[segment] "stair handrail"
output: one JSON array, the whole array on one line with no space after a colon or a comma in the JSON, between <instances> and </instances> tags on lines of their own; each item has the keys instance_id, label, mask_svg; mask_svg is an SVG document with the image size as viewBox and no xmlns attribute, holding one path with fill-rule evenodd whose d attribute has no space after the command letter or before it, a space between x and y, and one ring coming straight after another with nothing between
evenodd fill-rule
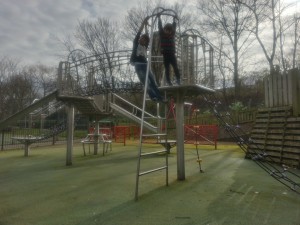
<instances>
[{"instance_id":1,"label":"stair handrail","mask_svg":"<svg viewBox=\"0 0 300 225\"><path fill-rule=\"evenodd\" d=\"M134 107L132 108L135 109L141 112L143 110L137 106L133 104L127 100L116 94L113 94L113 96L119 99L130 106ZM145 111L145 114L150 117L154 119L155 119L158 117L153 115L152 114ZM113 103L115 103L114 101Z\"/></svg>"}]
</instances>

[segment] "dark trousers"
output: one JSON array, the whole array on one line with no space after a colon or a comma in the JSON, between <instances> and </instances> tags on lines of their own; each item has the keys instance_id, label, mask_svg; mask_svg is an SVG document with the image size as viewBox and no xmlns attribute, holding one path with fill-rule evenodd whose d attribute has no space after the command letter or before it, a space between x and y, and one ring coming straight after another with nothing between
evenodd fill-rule
<instances>
[{"instance_id":1,"label":"dark trousers","mask_svg":"<svg viewBox=\"0 0 300 225\"><path fill-rule=\"evenodd\" d=\"M163 54L163 59L164 63L165 71L166 80L168 84L171 84L170 75L170 65L172 65L176 78L178 84L180 81L180 73L178 68L177 61L175 54Z\"/></svg>"},{"instance_id":2,"label":"dark trousers","mask_svg":"<svg viewBox=\"0 0 300 225\"><path fill-rule=\"evenodd\" d=\"M148 85L147 92L149 96L152 100L159 100L159 101L163 99L161 94L157 86L154 76L150 70L149 69L148 81ZM141 83L145 86L145 81L147 69L147 63L135 63L135 70Z\"/></svg>"}]
</instances>

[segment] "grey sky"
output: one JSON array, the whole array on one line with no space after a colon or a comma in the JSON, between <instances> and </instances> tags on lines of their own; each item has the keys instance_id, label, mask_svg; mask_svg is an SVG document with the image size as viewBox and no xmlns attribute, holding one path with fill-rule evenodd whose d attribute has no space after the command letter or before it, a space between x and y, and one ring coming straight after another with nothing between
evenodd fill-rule
<instances>
[{"instance_id":1,"label":"grey sky","mask_svg":"<svg viewBox=\"0 0 300 225\"><path fill-rule=\"evenodd\" d=\"M114 18L118 20L126 15L127 10L135 6L140 0L0 0L0 57L6 56L13 58L20 59L23 65L39 63L56 66L60 60L58 56L59 50L57 41L53 39L53 35L63 37L64 35L73 33L76 25L80 19L92 19L100 16Z\"/></svg>"},{"instance_id":2,"label":"grey sky","mask_svg":"<svg viewBox=\"0 0 300 225\"><path fill-rule=\"evenodd\" d=\"M52 36L57 36L61 38L68 34L72 34L79 20L84 19L92 19L99 16L106 17L117 20L121 20L126 14L127 10L135 6L139 3L146 0L0 0L0 58L7 56L14 59L20 59L23 65L40 63L50 65L57 66L60 60L59 56L62 52L58 43ZM292 11L299 11L300 0L286 0L289 2L299 2L294 6ZM177 0L163 0L170 3L178 2ZM190 4L197 0L190 0L186 3Z\"/></svg>"}]
</instances>

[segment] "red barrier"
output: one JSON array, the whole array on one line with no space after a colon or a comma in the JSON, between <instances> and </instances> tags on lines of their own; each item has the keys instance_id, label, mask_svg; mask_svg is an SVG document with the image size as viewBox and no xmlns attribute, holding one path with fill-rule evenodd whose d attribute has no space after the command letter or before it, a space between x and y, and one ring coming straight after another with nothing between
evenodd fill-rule
<instances>
[{"instance_id":1,"label":"red barrier","mask_svg":"<svg viewBox=\"0 0 300 225\"><path fill-rule=\"evenodd\" d=\"M99 133L104 134L108 135L106 136L109 137L111 139L113 137L113 133L112 128L108 127L103 127L99 128Z\"/></svg>"},{"instance_id":2,"label":"red barrier","mask_svg":"<svg viewBox=\"0 0 300 225\"><path fill-rule=\"evenodd\" d=\"M126 144L126 138L129 137L130 137L130 127L128 126L114 126L114 132L115 142L118 143L124 143L124 147Z\"/></svg>"},{"instance_id":3,"label":"red barrier","mask_svg":"<svg viewBox=\"0 0 300 225\"><path fill-rule=\"evenodd\" d=\"M133 137L133 139L138 139L140 135L140 126L134 125L130 125L130 137Z\"/></svg>"},{"instance_id":4,"label":"red barrier","mask_svg":"<svg viewBox=\"0 0 300 225\"><path fill-rule=\"evenodd\" d=\"M218 137L219 129L217 125L184 125L184 129L185 143L188 143L198 145L202 144L205 145L214 145L216 150L217 146L217 141Z\"/></svg>"}]
</instances>

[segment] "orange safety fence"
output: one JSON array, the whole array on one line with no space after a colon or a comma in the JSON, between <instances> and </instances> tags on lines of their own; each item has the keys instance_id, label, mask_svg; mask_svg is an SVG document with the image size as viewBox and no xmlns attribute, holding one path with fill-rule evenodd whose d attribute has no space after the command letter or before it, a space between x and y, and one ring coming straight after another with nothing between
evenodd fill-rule
<instances>
[{"instance_id":1,"label":"orange safety fence","mask_svg":"<svg viewBox=\"0 0 300 225\"><path fill-rule=\"evenodd\" d=\"M184 125L184 129L185 143L199 145L214 145L216 150L217 146L217 142L219 131L219 129L217 125Z\"/></svg>"},{"instance_id":2,"label":"orange safety fence","mask_svg":"<svg viewBox=\"0 0 300 225\"><path fill-rule=\"evenodd\" d=\"M99 128L99 133L104 134L108 135L106 136L109 137L111 139L113 136L113 132L112 128L108 127L103 127Z\"/></svg>"},{"instance_id":3,"label":"orange safety fence","mask_svg":"<svg viewBox=\"0 0 300 225\"><path fill-rule=\"evenodd\" d=\"M114 126L114 138L116 143L124 143L124 147L126 144L126 139L130 139L131 137L134 139L138 139L140 135L140 127L136 125L129 125L127 126Z\"/></svg>"},{"instance_id":4,"label":"orange safety fence","mask_svg":"<svg viewBox=\"0 0 300 225\"><path fill-rule=\"evenodd\" d=\"M130 137L130 127L128 126L114 126L114 134L115 142L118 143L124 143L124 147L126 144L126 138Z\"/></svg>"}]
</instances>

